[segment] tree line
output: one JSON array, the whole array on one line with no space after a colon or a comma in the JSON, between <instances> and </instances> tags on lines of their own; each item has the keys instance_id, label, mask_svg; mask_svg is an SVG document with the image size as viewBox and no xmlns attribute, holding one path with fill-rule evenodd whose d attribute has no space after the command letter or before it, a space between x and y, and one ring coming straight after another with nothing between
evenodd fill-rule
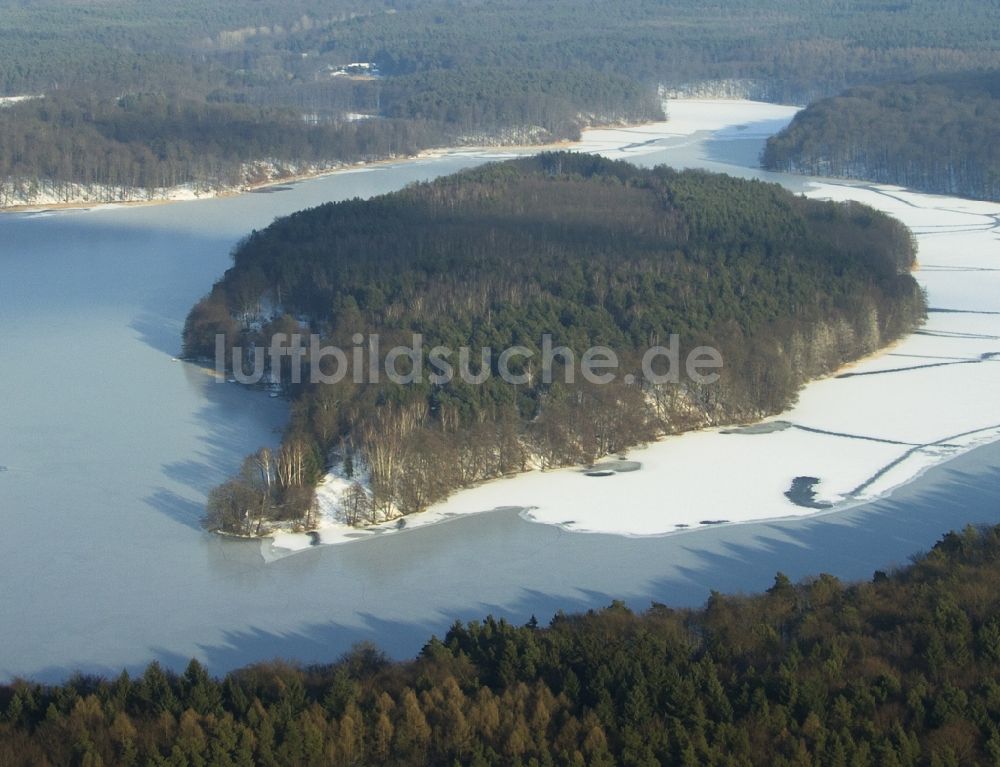
<instances>
[{"instance_id":1,"label":"tree line","mask_svg":"<svg viewBox=\"0 0 1000 767\"><path fill-rule=\"evenodd\" d=\"M715 79L752 78L769 84L775 98L796 100L889 79L997 65L998 48L993 31L1000 20L995 4L981 0L834 3L823 0L805 0L791 7L776 0L727 1L724 12L693 0L678 0L666 6L656 0L636 0L624 8L587 0L468 2L384 0L219 0L209 11L193 0L178 0L167 7L131 0L94 6L59 0L24 3L6 0L0 6L6 23L0 33L0 93L15 94L84 87L105 95L159 89L204 95L216 90L250 97L257 89L277 95L276 87L298 87L324 81L328 69L357 61L376 62L385 76L447 73L452 81L461 81L466 73L529 71L613 74L642 83L674 86Z\"/></svg>"},{"instance_id":2,"label":"tree line","mask_svg":"<svg viewBox=\"0 0 1000 767\"><path fill-rule=\"evenodd\" d=\"M751 421L789 406L802 383L872 351L916 327L925 313L922 294L909 272L916 256L912 236L899 222L864 206L806 200L770 184L693 171L648 170L587 155L553 153L483 167L372 199L341 202L294 214L250 235L234 252L234 265L189 315L183 334L187 356L212 357L221 333L230 364L234 347L270 346L276 334L314 333L350 353L357 337L379 336L383 351L423 335L422 365L434 346L473 350L472 372L480 372L479 349L492 349L484 381L365 382L307 383L330 366L303 349L296 384L287 357L279 373L294 403L285 442L307 457L302 483L310 486L329 463L353 455L369 474L374 518L417 512L459 488L538 465L545 468L590 462L659 436L714 424ZM656 384L644 380L641 359L649 347L665 346L676 334L682 357L698 346L716 347L725 359L719 382L709 385L692 379ZM565 374L594 345L612 348L621 360L615 381L604 386ZM209 528L245 533L267 528L245 503L219 503L209 504ZM306 516L308 507L291 512L274 484L257 484L263 520ZM498 353L520 344L535 353L531 359L515 359L511 372L524 377L519 385L500 377ZM544 336L573 355L559 358L548 382L541 367Z\"/></svg>"},{"instance_id":3,"label":"tree line","mask_svg":"<svg viewBox=\"0 0 1000 767\"><path fill-rule=\"evenodd\" d=\"M989 200L1000 200L1000 148L997 141L997 125L1000 120L1000 69L992 72L942 76L851 89L835 97L816 102L798 114L787 128L769 139L761 161L767 169L816 175L863 179L930 192Z\"/></svg>"},{"instance_id":4,"label":"tree line","mask_svg":"<svg viewBox=\"0 0 1000 767\"><path fill-rule=\"evenodd\" d=\"M208 189L246 185L295 174L316 166L321 168L391 156L410 155L440 139L440 133L418 120L378 120L310 125L294 112L274 108L143 95L104 100L82 93L61 92L43 99L28 100L0 110L0 180L0 206L32 196L44 188L70 201L77 196L76 185L96 187L108 202L186 184Z\"/></svg>"},{"instance_id":5,"label":"tree line","mask_svg":"<svg viewBox=\"0 0 1000 767\"><path fill-rule=\"evenodd\" d=\"M524 69L617 75L644 85L684 86L712 80L747 79L757 82L760 94L783 103L801 103L838 92L845 87L910 76L994 65L1000 53L991 30L1000 20L1000 12L991 2L935 3L929 1L833 3L822 0L807 0L792 6L772 0L743 0L725 3L724 10L691 0L680 0L666 5L656 0L639 0L624 7L586 0L557 0L545 3L505 0L493 3L414 4L393 14L359 17L337 27L310 30L302 36L306 46L344 58L376 61L389 76L440 73L453 83L476 77L484 67L499 72Z\"/></svg>"},{"instance_id":6,"label":"tree line","mask_svg":"<svg viewBox=\"0 0 1000 767\"><path fill-rule=\"evenodd\" d=\"M772 765L776 767L896 767L995 764L1000 752L1000 528L969 529L948 535L908 567L851 585L825 574L794 584L779 572L767 593L752 596L712 594L702 609L673 609L657 603L640 615L620 603L581 615L557 614L545 629L533 619L523 627L492 618L466 624L456 622L443 638L431 638L416 659L394 663L372 646L358 646L335 664L303 667L277 662L248 666L216 680L195 660L179 675L153 663L140 675L108 679L79 675L55 687L20 680L0 688L0 763L7 765L210 765L214 767L382 765L575 765Z\"/></svg>"}]
</instances>

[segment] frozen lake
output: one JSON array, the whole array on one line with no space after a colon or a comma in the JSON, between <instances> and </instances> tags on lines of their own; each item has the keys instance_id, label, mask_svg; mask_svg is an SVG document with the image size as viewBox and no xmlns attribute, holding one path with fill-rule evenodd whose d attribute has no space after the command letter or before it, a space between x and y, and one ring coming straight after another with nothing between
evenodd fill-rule
<instances>
[{"instance_id":1,"label":"frozen lake","mask_svg":"<svg viewBox=\"0 0 1000 767\"><path fill-rule=\"evenodd\" d=\"M0 368L0 585L0 675L58 679L77 669L112 673L157 659L177 668L196 655L218 673L254 660L283 656L309 662L332 660L357 640L371 639L395 655L413 654L432 633L441 633L456 619L474 619L491 612L519 622L624 599L640 609L653 600L679 605L699 604L711 589L727 591L764 589L779 569L796 578L822 570L847 578L865 577L932 545L942 532L969 522L1000 522L1000 444L992 443L931 470L886 498L824 516L703 529L678 535L642 538L578 533L526 521L514 510L467 516L397 535L314 549L266 563L259 544L228 541L204 534L197 525L206 491L236 469L245 453L277 438L286 416L285 403L230 385L218 385L198 367L176 361L185 313L229 264L228 252L239 237L281 215L326 201L380 193L498 157L471 151L378 166L293 185L286 191L159 206L0 216L0 324L4 356ZM662 162L767 176L746 169L779 118L757 119L752 110L713 126L717 138L598 132L587 136L589 146L647 163ZM784 179L797 191L806 191L806 179Z\"/></svg>"}]
</instances>

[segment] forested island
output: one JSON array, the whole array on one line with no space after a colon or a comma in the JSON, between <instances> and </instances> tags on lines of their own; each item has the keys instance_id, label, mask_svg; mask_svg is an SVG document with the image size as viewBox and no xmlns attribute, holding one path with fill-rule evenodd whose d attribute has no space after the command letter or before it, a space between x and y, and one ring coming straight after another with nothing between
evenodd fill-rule
<instances>
[{"instance_id":1,"label":"forested island","mask_svg":"<svg viewBox=\"0 0 1000 767\"><path fill-rule=\"evenodd\" d=\"M1000 70L985 73L934 76L910 81L853 88L836 97L820 100L798 114L787 128L768 140L761 163L770 170L859 179L902 186L927 192L1000 201L1000 144L997 127L1000 123Z\"/></svg>"},{"instance_id":2,"label":"forested island","mask_svg":"<svg viewBox=\"0 0 1000 767\"><path fill-rule=\"evenodd\" d=\"M360 646L333 665L302 668L279 662L254 665L215 680L194 660L180 676L152 663L141 676L110 680L80 675L55 688L21 681L0 688L0 763L7 765L331 765L643 765L853 765L891 766L992 764L1000 755L1000 527L946 534L943 540L909 567L850 586L826 574L795 585L779 573L768 593L752 596L712 594L702 610L671 609L657 604L637 615L620 603L583 615L557 615L546 629L532 621L521 628L493 618L464 625L457 622L442 639L433 638L414 661L393 663L372 646Z\"/></svg>"},{"instance_id":3,"label":"forested island","mask_svg":"<svg viewBox=\"0 0 1000 767\"><path fill-rule=\"evenodd\" d=\"M275 524L311 526L313 486L333 462L348 476L364 477L368 488L352 497L349 523L365 525L420 511L459 488L530 468L586 464L666 434L717 424L750 422L788 407L805 382L875 350L915 328L925 315L924 296L910 273L916 252L910 232L894 219L864 206L807 200L771 184L694 171L648 170L583 154L550 153L482 167L366 201L349 200L294 214L248 236L234 251L234 265L191 312L184 328L184 353L191 358L213 358L221 335L227 363L233 364L232 350L271 347L276 337L302 335L299 352L269 372L293 399L291 422L279 451L263 449L247 459L241 474L211 493L206 525L214 530L245 535L264 534ZM310 333L349 353L372 352L370 338L378 335L382 351L422 335L419 365L430 372L433 348L473 349L471 372L486 374L480 384L457 377L439 383L426 376L414 383L344 377L333 383L309 383L332 372L304 338ZM675 335L680 358L701 346L719 350L725 362L718 382L651 382L640 365L647 348L668 344ZM613 382L566 381L566 370L595 345L613 349L621 363ZM534 355L510 361L519 383L504 382L497 354L517 345ZM557 359L547 382L541 365L545 335L573 356ZM481 364L483 347L494 352Z\"/></svg>"},{"instance_id":4,"label":"forested island","mask_svg":"<svg viewBox=\"0 0 1000 767\"><path fill-rule=\"evenodd\" d=\"M663 92L736 95L799 104L853 86L936 72L1000 66L1000 51L992 31L1000 26L1000 10L994 3L910 2L832 3L814 0L789 5L775 0L726 3L724 10L693 0L632 2L627 7L587 1L379 0L221 0L209 11L193 0L159 5L130 0L96 3L0 0L0 132L0 207L38 201L115 200L163 196L176 185L209 191L332 168L344 163L410 154L420 149L461 144L540 143L575 137L586 125L634 123L662 118ZM33 97L10 104L5 97Z\"/></svg>"}]
</instances>

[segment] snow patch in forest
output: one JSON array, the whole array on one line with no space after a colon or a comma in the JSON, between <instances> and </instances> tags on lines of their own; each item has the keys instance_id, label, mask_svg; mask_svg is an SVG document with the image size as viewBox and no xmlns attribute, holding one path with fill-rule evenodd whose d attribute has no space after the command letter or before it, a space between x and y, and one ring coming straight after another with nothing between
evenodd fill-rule
<instances>
[{"instance_id":1,"label":"snow patch in forest","mask_svg":"<svg viewBox=\"0 0 1000 767\"><path fill-rule=\"evenodd\" d=\"M26 101L34 100L44 98L40 95L18 95L16 96L4 96L0 97L0 108L7 107Z\"/></svg>"}]
</instances>

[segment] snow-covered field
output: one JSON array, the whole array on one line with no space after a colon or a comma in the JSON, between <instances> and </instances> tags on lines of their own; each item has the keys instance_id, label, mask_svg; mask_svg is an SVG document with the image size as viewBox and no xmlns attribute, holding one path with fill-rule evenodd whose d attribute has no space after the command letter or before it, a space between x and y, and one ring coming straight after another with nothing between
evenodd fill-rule
<instances>
[{"instance_id":1,"label":"snow-covered field","mask_svg":"<svg viewBox=\"0 0 1000 767\"><path fill-rule=\"evenodd\" d=\"M935 464L1000 436L1000 205L913 193L899 188L817 181L807 184L809 197L860 201L897 217L912 229L919 240L919 282L928 291L929 320L919 332L884 351L803 389L797 406L769 421L774 428L742 430L713 429L669 438L630 453L628 459L642 463L642 470L593 478L576 469L529 473L465 490L424 513L407 518L404 530L503 507L523 507L525 518L575 531L641 536L666 534L707 524L732 523L819 513L821 508L837 509L884 494ZM782 128L797 109L743 101L673 101L669 106L670 121L630 129L587 131L575 149L625 159L705 140L762 138ZM343 481L331 476L319 491L325 521L318 533L323 545L398 532L395 521L363 532L336 523L333 518ZM312 544L306 535L281 535L272 545L289 551ZM787 495L796 479L807 492L795 503Z\"/></svg>"}]
</instances>

